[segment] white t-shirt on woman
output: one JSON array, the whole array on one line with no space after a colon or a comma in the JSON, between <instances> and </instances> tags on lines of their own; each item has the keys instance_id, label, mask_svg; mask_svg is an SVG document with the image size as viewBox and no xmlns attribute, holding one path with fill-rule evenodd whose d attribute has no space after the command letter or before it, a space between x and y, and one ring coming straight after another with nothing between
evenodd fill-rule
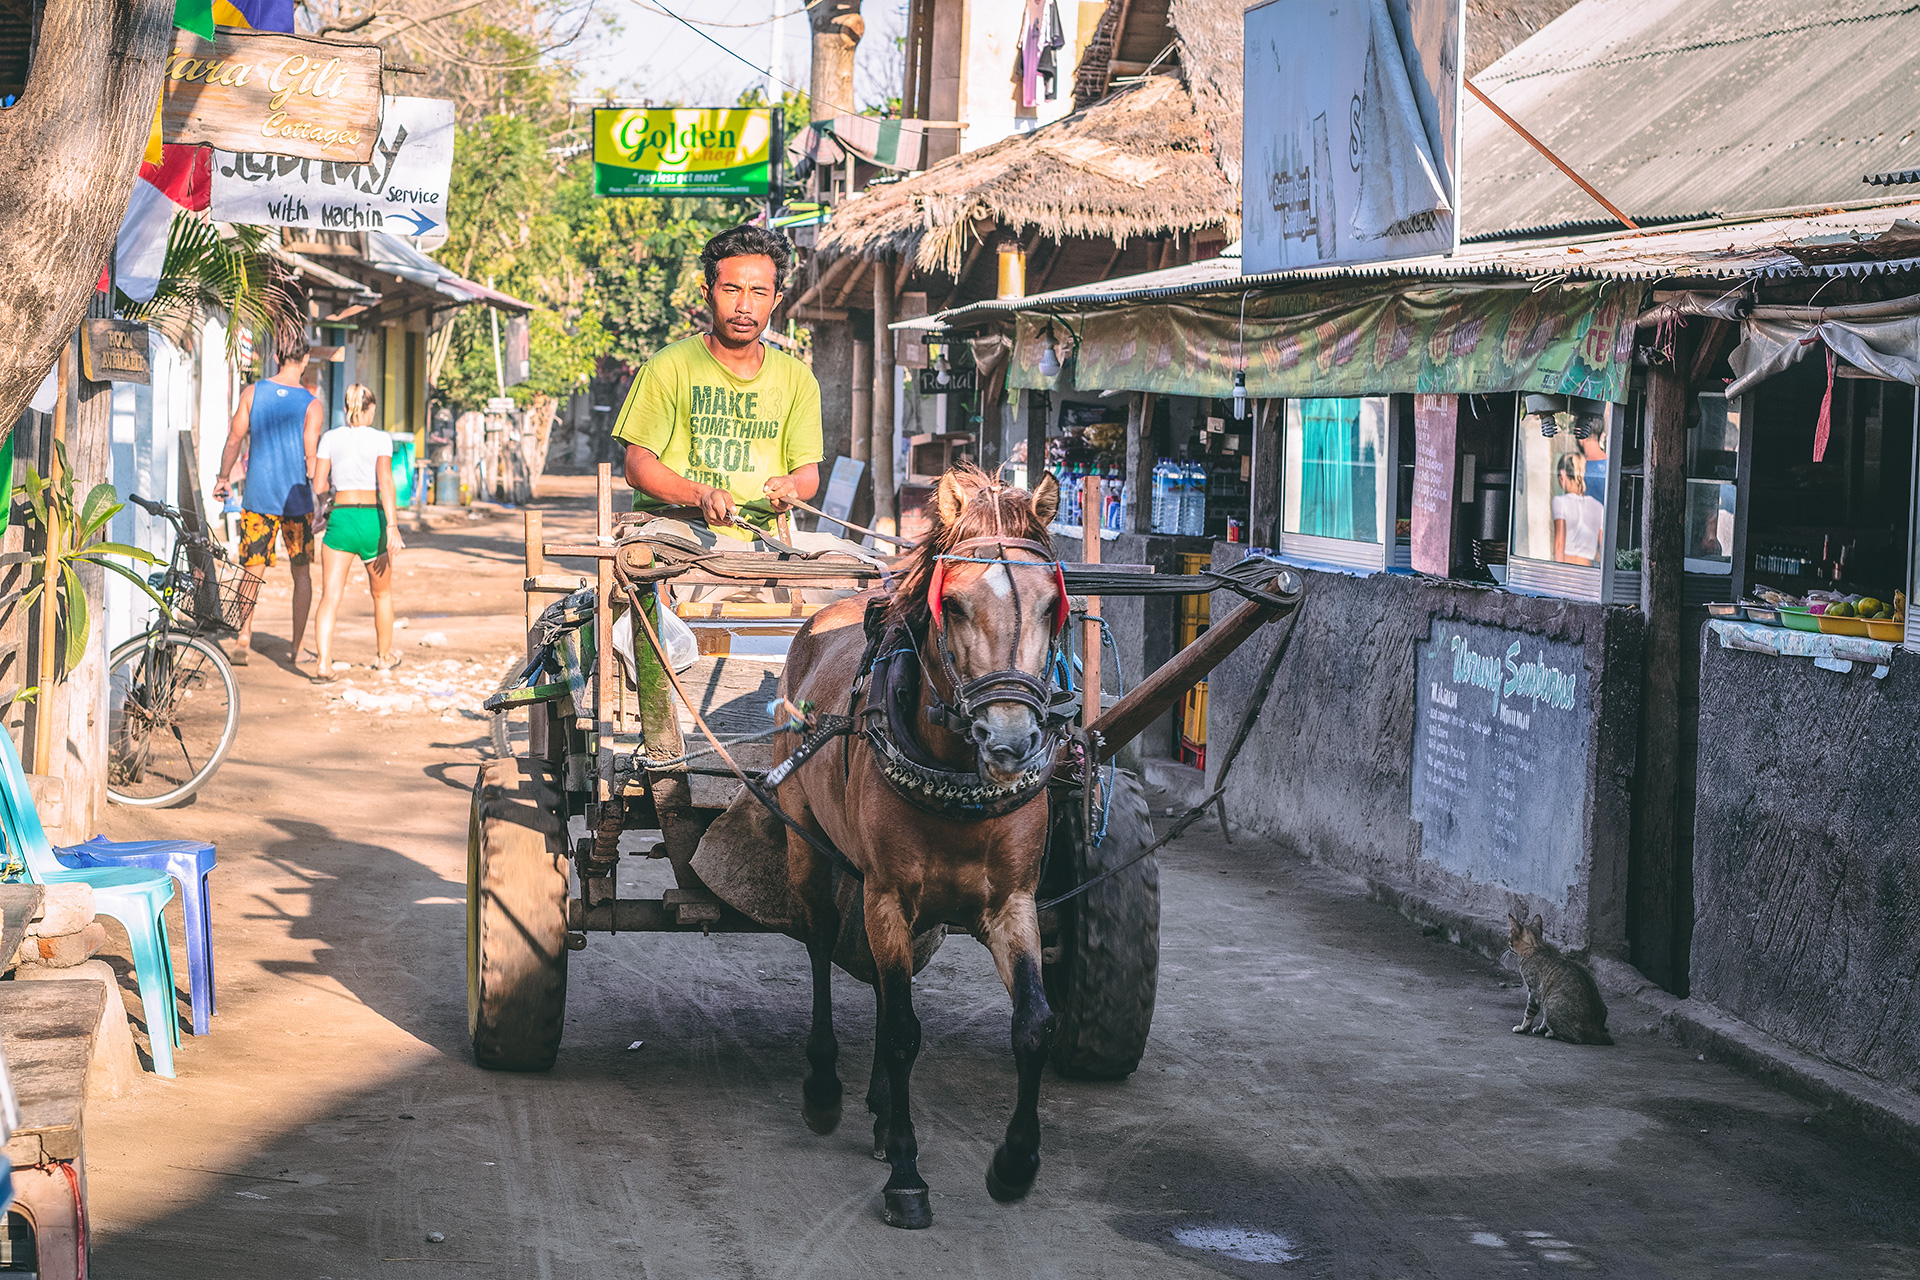
<instances>
[{"instance_id":1,"label":"white t-shirt on woman","mask_svg":"<svg viewBox=\"0 0 1920 1280\"><path fill-rule=\"evenodd\" d=\"M373 427L346 426L323 433L317 448L318 456L330 462L330 484L333 490L376 490L379 467L390 464L393 451L393 440L385 432Z\"/></svg>"},{"instance_id":2,"label":"white t-shirt on woman","mask_svg":"<svg viewBox=\"0 0 1920 1280\"><path fill-rule=\"evenodd\" d=\"M1599 501L1583 493L1560 494L1551 501L1553 518L1566 523L1564 554L1591 562L1597 559L1604 520L1604 508Z\"/></svg>"}]
</instances>

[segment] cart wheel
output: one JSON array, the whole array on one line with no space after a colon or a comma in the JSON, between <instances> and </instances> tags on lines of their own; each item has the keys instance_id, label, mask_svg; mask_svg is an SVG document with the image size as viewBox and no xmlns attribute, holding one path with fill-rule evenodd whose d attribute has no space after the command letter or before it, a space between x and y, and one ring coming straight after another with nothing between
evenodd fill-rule
<instances>
[{"instance_id":1,"label":"cart wheel","mask_svg":"<svg viewBox=\"0 0 1920 1280\"><path fill-rule=\"evenodd\" d=\"M1117 1080L1137 1069L1146 1047L1154 1008L1158 960L1159 890L1156 858L1149 856L1050 911L1043 927L1048 962L1043 965L1044 987L1057 1020L1049 1059L1063 1076ZM1052 847L1045 896L1061 893L1131 859L1154 841L1148 808L1137 776L1116 769L1105 837L1097 849L1087 846L1078 803L1055 803L1051 826Z\"/></svg>"},{"instance_id":2,"label":"cart wheel","mask_svg":"<svg viewBox=\"0 0 1920 1280\"><path fill-rule=\"evenodd\" d=\"M470 821L467 892L467 962L470 1032L477 1064L493 1070L542 1071L554 1065L562 1033L567 969L566 928L569 870L557 797L528 760L510 759L485 762L475 786Z\"/></svg>"}]
</instances>

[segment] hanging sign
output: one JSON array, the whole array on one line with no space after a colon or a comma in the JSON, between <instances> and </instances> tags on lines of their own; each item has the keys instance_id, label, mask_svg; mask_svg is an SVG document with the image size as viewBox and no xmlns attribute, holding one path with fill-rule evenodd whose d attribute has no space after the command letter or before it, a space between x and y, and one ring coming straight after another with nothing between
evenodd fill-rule
<instances>
[{"instance_id":1,"label":"hanging sign","mask_svg":"<svg viewBox=\"0 0 1920 1280\"><path fill-rule=\"evenodd\" d=\"M164 71L161 122L162 142L206 144L225 150L365 163L372 158L380 127L381 52L378 46L341 44L309 37L222 28L211 42L179 29Z\"/></svg>"},{"instance_id":2,"label":"hanging sign","mask_svg":"<svg viewBox=\"0 0 1920 1280\"><path fill-rule=\"evenodd\" d=\"M217 221L271 227L308 227L341 230L378 230L406 236L445 236L447 228L447 195L453 158L454 110L450 100L403 97L386 97L371 161L299 158L261 152L213 152L210 215Z\"/></svg>"},{"instance_id":3,"label":"hanging sign","mask_svg":"<svg viewBox=\"0 0 1920 1280\"><path fill-rule=\"evenodd\" d=\"M593 129L594 193L598 196L765 196L771 191L773 114L770 108L595 108Z\"/></svg>"},{"instance_id":4,"label":"hanging sign","mask_svg":"<svg viewBox=\"0 0 1920 1280\"><path fill-rule=\"evenodd\" d=\"M92 318L84 321L81 327L81 365L84 376L90 381L150 384L151 374L148 327L142 323L116 319Z\"/></svg>"},{"instance_id":5,"label":"hanging sign","mask_svg":"<svg viewBox=\"0 0 1920 1280\"><path fill-rule=\"evenodd\" d=\"M1417 571L1445 578L1451 571L1458 397L1420 394L1414 397L1415 432L1414 471L1411 501L1411 566Z\"/></svg>"}]
</instances>

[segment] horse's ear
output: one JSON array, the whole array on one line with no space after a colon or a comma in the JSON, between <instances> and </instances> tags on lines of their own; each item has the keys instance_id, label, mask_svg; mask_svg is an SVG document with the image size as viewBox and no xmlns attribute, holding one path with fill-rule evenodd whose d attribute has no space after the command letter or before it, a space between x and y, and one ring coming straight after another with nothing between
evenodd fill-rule
<instances>
[{"instance_id":1,"label":"horse's ear","mask_svg":"<svg viewBox=\"0 0 1920 1280\"><path fill-rule=\"evenodd\" d=\"M957 523L969 498L968 490L961 482L956 472L950 470L942 476L937 489L937 510L943 526L950 527Z\"/></svg>"},{"instance_id":2,"label":"horse's ear","mask_svg":"<svg viewBox=\"0 0 1920 1280\"><path fill-rule=\"evenodd\" d=\"M1034 511L1042 525L1050 524L1059 507L1060 492L1058 483L1052 472L1043 472L1041 481L1031 489L1031 494Z\"/></svg>"}]
</instances>

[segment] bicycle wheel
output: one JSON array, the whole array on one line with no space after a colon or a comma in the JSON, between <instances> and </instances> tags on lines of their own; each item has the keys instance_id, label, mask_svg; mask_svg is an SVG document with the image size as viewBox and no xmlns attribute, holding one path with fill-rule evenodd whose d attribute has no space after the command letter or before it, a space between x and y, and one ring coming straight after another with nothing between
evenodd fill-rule
<instances>
[{"instance_id":1,"label":"bicycle wheel","mask_svg":"<svg viewBox=\"0 0 1920 1280\"><path fill-rule=\"evenodd\" d=\"M159 808L179 804L200 789L222 763L237 735L240 693L229 661L216 645L195 635L147 633L133 638L116 648L109 659L109 698L107 792L111 802L129 806Z\"/></svg>"}]
</instances>

